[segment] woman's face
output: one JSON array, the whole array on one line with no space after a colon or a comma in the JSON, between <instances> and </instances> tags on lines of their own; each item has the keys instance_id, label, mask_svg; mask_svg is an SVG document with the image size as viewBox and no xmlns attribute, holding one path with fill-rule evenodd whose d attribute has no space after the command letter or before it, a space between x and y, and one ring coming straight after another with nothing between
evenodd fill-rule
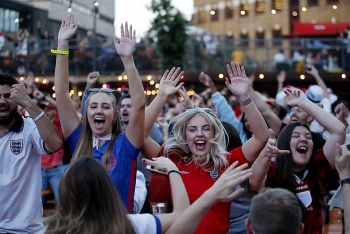
<instances>
[{"instance_id":1,"label":"woman's face","mask_svg":"<svg viewBox=\"0 0 350 234\"><path fill-rule=\"evenodd\" d=\"M186 127L186 141L190 150L195 158L196 157L202 156L208 153L211 149L213 145L209 140L213 139L215 134L213 128L205 117L198 115L192 118L187 122Z\"/></svg>"},{"instance_id":2,"label":"woman's face","mask_svg":"<svg viewBox=\"0 0 350 234\"><path fill-rule=\"evenodd\" d=\"M304 127L302 126L298 126L293 129L290 143L291 153L293 157L294 165L294 171L298 172L303 170L309 161L312 154L313 144L312 137L311 133Z\"/></svg>"},{"instance_id":3,"label":"woman's face","mask_svg":"<svg viewBox=\"0 0 350 234\"><path fill-rule=\"evenodd\" d=\"M112 125L116 117L115 112L113 108L113 103L112 99L108 94L100 92L92 95L89 103L87 109L87 118L90 126L94 135L98 137L102 137L111 133L112 129Z\"/></svg>"}]
</instances>

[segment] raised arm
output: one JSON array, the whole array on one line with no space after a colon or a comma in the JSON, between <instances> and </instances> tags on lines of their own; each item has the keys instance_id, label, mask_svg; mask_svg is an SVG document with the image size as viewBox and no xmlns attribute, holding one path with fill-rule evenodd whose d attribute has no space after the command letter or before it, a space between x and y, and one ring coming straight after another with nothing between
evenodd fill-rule
<instances>
[{"instance_id":1,"label":"raised arm","mask_svg":"<svg viewBox=\"0 0 350 234\"><path fill-rule=\"evenodd\" d=\"M304 93L298 89L285 89L284 91L288 99L288 105L293 106L297 106L303 109L317 121L324 129L330 133L330 135L326 141L325 145L323 146L323 150L325 155L333 169L335 165L334 159L335 155L334 154L334 148L336 143L340 144L344 144L345 134L345 126L337 118L306 98Z\"/></svg>"},{"instance_id":2,"label":"raised arm","mask_svg":"<svg viewBox=\"0 0 350 234\"><path fill-rule=\"evenodd\" d=\"M97 81L100 75L101 74L97 71L93 71L95 72L90 72L87 77L87 80L86 84L82 98L81 113L84 119L85 109L85 105L84 105L86 101L89 94L89 91L87 91L91 88L94 88Z\"/></svg>"},{"instance_id":3,"label":"raised arm","mask_svg":"<svg viewBox=\"0 0 350 234\"><path fill-rule=\"evenodd\" d=\"M131 99L132 109L130 114L129 123L125 131L127 137L132 144L136 147L142 147L144 140L143 134L134 134L140 132L140 129L144 129L145 125L145 98L143 86L135 65L133 57L133 53L135 49L135 36L136 32L132 28L131 24L129 28L127 21L125 25L121 24L121 37L119 40L115 35L114 42L116 50L120 57L124 66L125 72L128 78L128 83L129 91Z\"/></svg>"},{"instance_id":4,"label":"raised arm","mask_svg":"<svg viewBox=\"0 0 350 234\"><path fill-rule=\"evenodd\" d=\"M325 98L329 98L329 95L327 90L327 86L324 81L320 76L318 70L313 66L311 66L311 70L307 70L306 68L306 72L310 74L314 77L317 84L322 88L323 92L323 97Z\"/></svg>"},{"instance_id":5,"label":"raised arm","mask_svg":"<svg viewBox=\"0 0 350 234\"><path fill-rule=\"evenodd\" d=\"M251 169L245 169L248 164L244 164L238 167L235 166L239 163L235 162L228 168L214 184L211 188L210 188L190 206L184 211L178 219L174 222L166 233L168 234L187 233L194 233L199 224L210 208L218 202L224 202L231 201L235 198L240 196L244 191L243 187L238 189L239 190L235 190L235 187L240 184L248 178L251 174Z\"/></svg>"},{"instance_id":6,"label":"raised arm","mask_svg":"<svg viewBox=\"0 0 350 234\"><path fill-rule=\"evenodd\" d=\"M266 121L270 129L271 128L273 130L276 135L278 135L279 132L283 123L281 119L273 112L272 112L270 107L256 92L251 85L250 87L249 85L249 93L252 98L258 109L261 113L263 117Z\"/></svg>"},{"instance_id":7,"label":"raised arm","mask_svg":"<svg viewBox=\"0 0 350 234\"><path fill-rule=\"evenodd\" d=\"M80 123L80 119L74 107L73 103L69 94L69 85L68 58L68 54L62 54L59 52L56 57L55 75L54 76L55 86L56 100L58 112L61 123L63 133L64 137L68 137L78 126ZM68 51L69 47L68 45L69 41L75 34L78 28L79 24L75 24L73 14L69 14L66 18L62 20L61 26L58 35L58 44L57 51Z\"/></svg>"},{"instance_id":8,"label":"raised arm","mask_svg":"<svg viewBox=\"0 0 350 234\"><path fill-rule=\"evenodd\" d=\"M162 229L162 233L168 230L168 229L180 215L184 210L190 206L190 204L186 189L182 180L179 170L175 164L169 159L164 157L159 157L157 158L153 158L153 160L143 159L145 163L163 171L169 176L171 189L172 193L173 207L173 212L169 213L161 214L157 215L161 223Z\"/></svg>"},{"instance_id":9,"label":"raised arm","mask_svg":"<svg viewBox=\"0 0 350 234\"><path fill-rule=\"evenodd\" d=\"M343 206L344 214L345 228L345 232L343 233L349 234L350 232L350 153L346 146L347 145L342 145L336 144L335 155L335 166L339 174L339 177L342 182L341 185L343 196Z\"/></svg>"},{"instance_id":10,"label":"raised arm","mask_svg":"<svg viewBox=\"0 0 350 234\"><path fill-rule=\"evenodd\" d=\"M261 152L258 157L254 162L251 168L252 168L252 174L250 178L249 177L249 182L253 191L258 192L261 188L265 186L265 182L267 173L271 162L271 158L277 156L279 156L285 154L290 153L289 150L279 150L276 146L276 142L275 135L272 129L269 129L269 138L264 149Z\"/></svg>"},{"instance_id":11,"label":"raised arm","mask_svg":"<svg viewBox=\"0 0 350 234\"><path fill-rule=\"evenodd\" d=\"M150 159L159 154L160 148L159 144L154 141L148 137L151 129L163 107L167 101L169 97L170 97L174 94L182 87L183 83L178 84L183 74L180 68L172 68L169 72L169 70L165 71L160 83L158 94L148 107L146 108L146 112L144 136L144 144L142 152L146 158Z\"/></svg>"},{"instance_id":12,"label":"raised arm","mask_svg":"<svg viewBox=\"0 0 350 234\"><path fill-rule=\"evenodd\" d=\"M265 145L268 139L268 129L264 119L249 94L249 79L245 73L244 67L236 63L231 62L231 65L227 65L227 68L230 79L226 78L225 84L230 90L237 98L241 105L242 110L245 114L250 124L253 133L253 137L243 144L242 150L244 155L250 162L254 162L254 161Z\"/></svg>"},{"instance_id":13,"label":"raised arm","mask_svg":"<svg viewBox=\"0 0 350 234\"><path fill-rule=\"evenodd\" d=\"M44 142L44 148L48 153L52 153L57 151L62 148L63 144L61 137L60 137L56 128L52 121L46 116L33 100L29 97L26 89L24 86L23 80L18 84L13 84L11 91L11 97L17 104L21 106L28 111L29 115L34 119L38 119L35 123L40 135Z\"/></svg>"}]
</instances>

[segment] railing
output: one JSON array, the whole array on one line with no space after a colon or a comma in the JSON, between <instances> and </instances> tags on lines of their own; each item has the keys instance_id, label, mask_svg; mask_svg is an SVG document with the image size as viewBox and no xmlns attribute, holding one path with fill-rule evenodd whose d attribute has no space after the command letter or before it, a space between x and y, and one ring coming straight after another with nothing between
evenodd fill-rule
<instances>
[{"instance_id":1,"label":"railing","mask_svg":"<svg viewBox=\"0 0 350 234\"><path fill-rule=\"evenodd\" d=\"M223 71L223 64L229 63L235 56L249 71L265 71L269 72L281 69L277 65L273 63L274 55L282 48L287 60L282 68L297 72L303 70L304 63L312 63L320 70L325 70L331 72L338 72L346 70L350 61L345 62L346 56L346 43L339 38L301 38L270 40L241 40L237 41L221 36L200 35L202 36L190 37L186 45L187 49L186 58L183 65L184 70L190 72L198 72L202 71L213 72ZM0 51L0 71L10 73L16 75L24 75L30 70L36 74L50 76L54 74L55 56L49 52L51 48L56 48L55 41L44 40L40 41L36 40L29 40L22 42L7 41ZM97 44L96 54L94 56L92 47L72 41L70 48L69 60L70 74L78 76L87 74L93 70L93 64L96 64L96 70L103 74L116 75L123 72L123 66L121 61L115 50L113 42L101 42ZM145 39L136 45L135 56L135 62L140 74L149 74L159 72L159 62L160 60L155 43L148 39Z\"/></svg>"}]
</instances>

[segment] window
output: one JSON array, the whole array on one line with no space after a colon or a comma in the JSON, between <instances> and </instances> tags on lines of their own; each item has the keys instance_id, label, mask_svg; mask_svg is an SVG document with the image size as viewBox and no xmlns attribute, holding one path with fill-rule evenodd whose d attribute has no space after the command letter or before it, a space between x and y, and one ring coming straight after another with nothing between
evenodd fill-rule
<instances>
[{"instance_id":1,"label":"window","mask_svg":"<svg viewBox=\"0 0 350 234\"><path fill-rule=\"evenodd\" d=\"M327 4L334 4L339 3L339 0L327 0Z\"/></svg>"},{"instance_id":2,"label":"window","mask_svg":"<svg viewBox=\"0 0 350 234\"><path fill-rule=\"evenodd\" d=\"M272 10L281 11L283 7L283 0L273 0L271 1L272 5L271 8Z\"/></svg>"},{"instance_id":3,"label":"window","mask_svg":"<svg viewBox=\"0 0 350 234\"><path fill-rule=\"evenodd\" d=\"M265 33L263 29L264 28L259 27L257 31L256 32L256 41L255 39L256 43L255 42L256 46L257 47L264 47L265 45Z\"/></svg>"},{"instance_id":4,"label":"window","mask_svg":"<svg viewBox=\"0 0 350 234\"><path fill-rule=\"evenodd\" d=\"M213 7L210 11L210 17L211 21L218 21L219 19L219 11L217 7Z\"/></svg>"},{"instance_id":5,"label":"window","mask_svg":"<svg viewBox=\"0 0 350 234\"><path fill-rule=\"evenodd\" d=\"M308 0L308 6L317 6L319 4L318 0Z\"/></svg>"},{"instance_id":6,"label":"window","mask_svg":"<svg viewBox=\"0 0 350 234\"><path fill-rule=\"evenodd\" d=\"M249 46L249 37L247 32L246 31L242 31L240 35L240 40L241 38L240 45L245 47Z\"/></svg>"},{"instance_id":7,"label":"window","mask_svg":"<svg viewBox=\"0 0 350 234\"><path fill-rule=\"evenodd\" d=\"M266 8L266 4L264 0L257 0L255 4L255 10L256 14L263 14L265 12Z\"/></svg>"},{"instance_id":8,"label":"window","mask_svg":"<svg viewBox=\"0 0 350 234\"><path fill-rule=\"evenodd\" d=\"M242 0L240 6L240 13L241 17L243 17L248 16L250 8L249 4L246 0Z\"/></svg>"},{"instance_id":9,"label":"window","mask_svg":"<svg viewBox=\"0 0 350 234\"><path fill-rule=\"evenodd\" d=\"M207 13L203 10L205 9L201 9L198 11L197 20L198 24L202 24L206 22L206 17Z\"/></svg>"},{"instance_id":10,"label":"window","mask_svg":"<svg viewBox=\"0 0 350 234\"><path fill-rule=\"evenodd\" d=\"M226 6L225 7L225 19L232 19L234 15L234 8L232 4L232 2L227 2Z\"/></svg>"},{"instance_id":11,"label":"window","mask_svg":"<svg viewBox=\"0 0 350 234\"><path fill-rule=\"evenodd\" d=\"M275 25L275 29L274 27L272 34L273 38L273 46L276 47L280 47L282 45L282 41L281 39L282 35L280 26L279 25Z\"/></svg>"}]
</instances>

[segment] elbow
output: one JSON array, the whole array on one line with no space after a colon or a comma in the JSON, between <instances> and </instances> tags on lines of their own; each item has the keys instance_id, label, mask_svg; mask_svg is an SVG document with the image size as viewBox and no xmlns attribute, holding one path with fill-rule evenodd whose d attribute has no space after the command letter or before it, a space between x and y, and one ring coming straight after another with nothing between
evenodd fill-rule
<instances>
[{"instance_id":1,"label":"elbow","mask_svg":"<svg viewBox=\"0 0 350 234\"><path fill-rule=\"evenodd\" d=\"M61 139L57 139L52 145L52 147L50 144L50 149L52 152L56 152L60 150L61 148L62 150L63 144L63 140Z\"/></svg>"}]
</instances>

